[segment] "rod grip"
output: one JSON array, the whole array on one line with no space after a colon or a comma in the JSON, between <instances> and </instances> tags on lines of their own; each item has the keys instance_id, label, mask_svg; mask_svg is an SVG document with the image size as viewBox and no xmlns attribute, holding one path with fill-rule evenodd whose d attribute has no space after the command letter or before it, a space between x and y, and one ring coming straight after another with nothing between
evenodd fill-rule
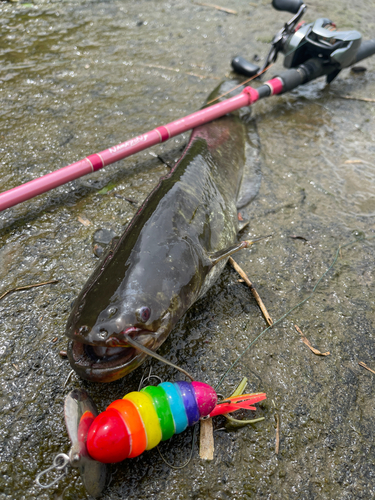
<instances>
[{"instance_id":1,"label":"rod grip","mask_svg":"<svg viewBox=\"0 0 375 500\"><path fill-rule=\"evenodd\" d=\"M295 88L304 83L305 77L304 73L295 69L289 69L277 75L282 80L283 84L283 88L281 93L287 92Z\"/></svg>"},{"instance_id":2,"label":"rod grip","mask_svg":"<svg viewBox=\"0 0 375 500\"><path fill-rule=\"evenodd\" d=\"M375 54L375 39L371 39L373 40L369 40L362 42L362 43L358 50L354 63L356 63L362 60Z\"/></svg>"}]
</instances>

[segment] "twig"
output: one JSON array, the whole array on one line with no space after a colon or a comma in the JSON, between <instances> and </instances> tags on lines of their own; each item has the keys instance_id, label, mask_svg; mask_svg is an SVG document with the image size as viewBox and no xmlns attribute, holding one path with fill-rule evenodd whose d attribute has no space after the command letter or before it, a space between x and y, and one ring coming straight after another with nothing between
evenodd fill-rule
<instances>
[{"instance_id":1,"label":"twig","mask_svg":"<svg viewBox=\"0 0 375 500\"><path fill-rule=\"evenodd\" d=\"M249 279L247 275L242 269L234 260L232 257L229 257L229 261L230 263L236 271L246 283L250 289L261 310L268 325L271 326L273 325L273 321L270 316L263 302L258 293Z\"/></svg>"},{"instance_id":2,"label":"twig","mask_svg":"<svg viewBox=\"0 0 375 500\"><path fill-rule=\"evenodd\" d=\"M150 155L154 156L154 157L159 159L165 166L171 169L174 167L166 161L162 156L157 154L153 152L150 152Z\"/></svg>"},{"instance_id":3,"label":"twig","mask_svg":"<svg viewBox=\"0 0 375 500\"><path fill-rule=\"evenodd\" d=\"M334 267L338 260L340 252L342 248L347 248L362 241L371 240L375 237L375 235L366 238L364 237L353 240L339 246L331 263L327 269L319 278L316 282L310 294L305 297L302 301L295 305L275 321L273 325L274 326L279 324L294 311L303 305L311 299L322 281ZM237 366L240 361L256 342L272 328L268 326L253 339L248 344L242 352L228 368L215 386L216 391L220 388L228 374Z\"/></svg>"},{"instance_id":4,"label":"twig","mask_svg":"<svg viewBox=\"0 0 375 500\"><path fill-rule=\"evenodd\" d=\"M212 418L208 418L208 419L200 421L200 445L199 454L201 459L206 460L213 460L214 450L213 426L212 422Z\"/></svg>"},{"instance_id":5,"label":"twig","mask_svg":"<svg viewBox=\"0 0 375 500\"><path fill-rule=\"evenodd\" d=\"M363 362L359 362L358 364L367 370L374 374L375 374L375 371L371 369Z\"/></svg>"},{"instance_id":6,"label":"twig","mask_svg":"<svg viewBox=\"0 0 375 500\"><path fill-rule=\"evenodd\" d=\"M339 96L344 99L355 100L359 101L370 102L374 103L375 101L375 99L369 98L364 98L354 97L346 95L344 95Z\"/></svg>"},{"instance_id":7,"label":"twig","mask_svg":"<svg viewBox=\"0 0 375 500\"><path fill-rule=\"evenodd\" d=\"M75 373L74 370L71 370L65 382L63 387L65 388L67 385L72 375Z\"/></svg>"},{"instance_id":8,"label":"twig","mask_svg":"<svg viewBox=\"0 0 375 500\"><path fill-rule=\"evenodd\" d=\"M297 325L294 325L298 333L300 333L301 337L301 339L305 345L307 345L312 352L317 355L322 356L326 356L330 355L330 352L321 353L323 352L321 352L317 349L313 347L308 339L304 336L302 332Z\"/></svg>"},{"instance_id":9,"label":"twig","mask_svg":"<svg viewBox=\"0 0 375 500\"><path fill-rule=\"evenodd\" d=\"M278 414L276 412L275 416L276 424L276 435L275 450L275 454L278 454L279 452L280 433L280 419Z\"/></svg>"},{"instance_id":10,"label":"twig","mask_svg":"<svg viewBox=\"0 0 375 500\"><path fill-rule=\"evenodd\" d=\"M294 239L298 239L302 240L306 242L308 242L308 239L302 236L295 235L291 235L287 237L290 237L288 238Z\"/></svg>"},{"instance_id":11,"label":"twig","mask_svg":"<svg viewBox=\"0 0 375 500\"><path fill-rule=\"evenodd\" d=\"M138 64L144 67L159 69L161 69L178 73L184 74L190 76L192 76L203 79L211 79L220 80L220 78L219 77L204 75L197 74L190 72L186 72L182 71L178 68L167 67L165 66L153 64L139 63Z\"/></svg>"},{"instance_id":12,"label":"twig","mask_svg":"<svg viewBox=\"0 0 375 500\"><path fill-rule=\"evenodd\" d=\"M59 280L52 280L45 282L36 284L28 285L11 289L5 292L0 296L0 300L1 300L6 296L11 293L18 291L29 289L42 286L49 284L55 284L59 282Z\"/></svg>"},{"instance_id":13,"label":"twig","mask_svg":"<svg viewBox=\"0 0 375 500\"><path fill-rule=\"evenodd\" d=\"M237 15L238 14L237 11L227 8L219 6L214 4L209 3L197 2L193 2L197 5L211 7L216 9L217 10L225 12L229 14Z\"/></svg>"}]
</instances>

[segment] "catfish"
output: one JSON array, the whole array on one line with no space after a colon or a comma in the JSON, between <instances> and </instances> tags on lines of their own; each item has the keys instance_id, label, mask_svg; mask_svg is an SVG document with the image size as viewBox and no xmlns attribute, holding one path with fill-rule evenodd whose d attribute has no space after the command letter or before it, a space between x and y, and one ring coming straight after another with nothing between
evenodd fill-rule
<instances>
[{"instance_id":1,"label":"catfish","mask_svg":"<svg viewBox=\"0 0 375 500\"><path fill-rule=\"evenodd\" d=\"M230 255L242 247L236 242L239 229L238 209L247 204L256 194L260 182L259 159L259 145L254 122L248 119L250 108L225 116L193 129L186 148L179 160L148 195L120 238L114 239L103 258L88 280L75 302L68 321L66 333L69 338L68 357L72 368L85 380L107 382L123 377L141 364L148 356L128 342L132 339L151 351L157 350L189 308L206 293L221 273ZM212 100L234 86L234 81L227 81L217 87L207 100Z\"/></svg>"}]
</instances>

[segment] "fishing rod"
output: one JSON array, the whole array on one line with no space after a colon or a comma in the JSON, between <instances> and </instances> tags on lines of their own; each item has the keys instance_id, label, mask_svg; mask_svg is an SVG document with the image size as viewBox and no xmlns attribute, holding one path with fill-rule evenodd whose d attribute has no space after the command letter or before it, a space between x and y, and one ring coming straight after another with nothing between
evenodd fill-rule
<instances>
[{"instance_id":1,"label":"fishing rod","mask_svg":"<svg viewBox=\"0 0 375 500\"><path fill-rule=\"evenodd\" d=\"M349 67L370 56L375 54L375 39L362 42L362 35L357 31L338 31L334 22L325 18L318 19L313 23L299 23L307 7L302 0L273 0L272 4L275 9L295 14L273 38L270 49L262 69L241 57L237 57L232 60L232 67L238 73L258 78L269 65L276 61L279 52L284 54L284 65L287 69L256 89L249 86L245 87L238 95L204 108L191 114L128 140L98 153L90 155L79 161L4 192L0 194L0 212L71 181L100 169L111 164L215 119L242 107L251 105L260 99L286 92L325 75L327 83L331 82L342 69Z\"/></svg>"}]
</instances>

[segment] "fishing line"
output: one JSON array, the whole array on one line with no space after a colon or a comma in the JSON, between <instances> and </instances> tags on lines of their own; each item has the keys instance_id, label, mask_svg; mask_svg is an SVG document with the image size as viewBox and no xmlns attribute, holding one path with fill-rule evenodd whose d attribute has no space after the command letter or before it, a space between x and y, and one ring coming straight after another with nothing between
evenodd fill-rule
<instances>
[{"instance_id":1,"label":"fishing line","mask_svg":"<svg viewBox=\"0 0 375 500\"><path fill-rule=\"evenodd\" d=\"M212 100L207 103L207 105L209 105L223 97L237 89L245 85L249 82L253 80L261 75L265 72L272 66L273 66L273 63L272 63L255 75L244 81L238 85L234 87L228 91L224 93Z\"/></svg>"},{"instance_id":2,"label":"fishing line","mask_svg":"<svg viewBox=\"0 0 375 500\"><path fill-rule=\"evenodd\" d=\"M193 430L192 443L190 453L188 458L186 462L180 466L176 466L169 463L165 458L159 448L157 445L157 449L161 458L166 464L168 466L173 469L178 470L185 468L190 462L192 459L196 438L197 432L197 424L195 424Z\"/></svg>"},{"instance_id":3,"label":"fishing line","mask_svg":"<svg viewBox=\"0 0 375 500\"><path fill-rule=\"evenodd\" d=\"M274 63L271 63L267 66L261 71L255 75L244 81L238 85L234 87L228 91L224 93L212 100L207 103L207 105L209 105L237 89L245 85L251 81L257 78L267 71L268 69L274 65ZM286 52L285 57L292 53L294 49L292 49L287 53ZM304 42L300 44L300 47L304 46L307 42L305 40Z\"/></svg>"},{"instance_id":4,"label":"fishing line","mask_svg":"<svg viewBox=\"0 0 375 500\"><path fill-rule=\"evenodd\" d=\"M125 335L126 340L128 344L129 344L133 347L158 360L172 367L181 372L187 377L194 381L194 377L185 370L182 368L176 365L162 356L144 346L144 345L138 342L132 338L128 335Z\"/></svg>"},{"instance_id":5,"label":"fishing line","mask_svg":"<svg viewBox=\"0 0 375 500\"><path fill-rule=\"evenodd\" d=\"M289 51L284 53L284 58L285 58L294 52L295 52L295 49L291 48ZM308 43L305 37L303 41L304 42L301 42L298 46L298 48L305 46Z\"/></svg>"},{"instance_id":6,"label":"fishing line","mask_svg":"<svg viewBox=\"0 0 375 500\"><path fill-rule=\"evenodd\" d=\"M161 451L159 446L157 446L158 453L167 466L171 468L176 470L180 470L184 468L189 464L192 459L195 443L196 439L197 425L195 425L193 431L191 447L190 453L188 458L186 462L179 466L174 465L168 462ZM152 374L152 366L150 366L148 377L144 377L144 373L142 376L138 389L139 392L146 381L152 378L157 378L162 384L162 379L158 376ZM166 363L165 357L161 360Z\"/></svg>"},{"instance_id":7,"label":"fishing line","mask_svg":"<svg viewBox=\"0 0 375 500\"><path fill-rule=\"evenodd\" d=\"M375 235L367 238L363 237L339 246L336 252L336 254L331 264L325 272L321 276L318 280L313 289L311 293L303 300L293 307L282 316L274 322L272 326L270 326L265 329L252 341L249 344L226 371L215 388L216 391L220 387L227 376L239 362L245 354L265 333L278 324L284 319L292 312L305 303L313 296L318 286L322 280L329 272L333 268L337 261L341 249L352 245L361 241L368 240L375 238ZM251 321L247 321L246 328L249 323Z\"/></svg>"},{"instance_id":8,"label":"fishing line","mask_svg":"<svg viewBox=\"0 0 375 500\"><path fill-rule=\"evenodd\" d=\"M319 285L324 278L331 270L337 262L341 249L348 247L359 242L375 238L375 236L367 237L363 237L339 246L332 262L325 272L320 277L313 288L312 292L304 299L294 306L288 311L273 323L273 325L266 328L252 341L249 344L226 371L215 388L216 392L228 375L235 367L247 352L264 334L283 320L292 312L307 302L315 293ZM176 470L180 470L186 467L191 461L194 449L196 439L197 425L195 425L193 430L192 443L189 457L185 463L179 466L176 466L168 462L160 450L158 445L157 449L160 456L167 466ZM256 419L251 422L243 422L246 423L254 423L264 419ZM161 359L165 362L167 360ZM249 321L246 326L249 324Z\"/></svg>"},{"instance_id":9,"label":"fishing line","mask_svg":"<svg viewBox=\"0 0 375 500\"><path fill-rule=\"evenodd\" d=\"M234 87L228 91L224 93L212 100L206 103L209 105L237 89L245 85L251 81L257 78L267 71L268 69L274 65L274 63L271 63L267 66L261 71L255 75L244 81L238 85ZM294 49L292 49L287 53L285 54L285 58L286 57L294 51ZM299 45L302 47L308 43L305 41Z\"/></svg>"}]
</instances>

